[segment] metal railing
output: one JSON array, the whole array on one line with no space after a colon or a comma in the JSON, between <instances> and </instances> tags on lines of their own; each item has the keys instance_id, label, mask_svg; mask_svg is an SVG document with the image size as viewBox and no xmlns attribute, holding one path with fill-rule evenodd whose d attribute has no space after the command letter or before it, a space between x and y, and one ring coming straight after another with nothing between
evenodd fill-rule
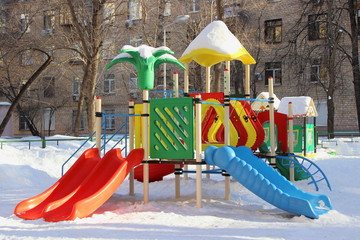
<instances>
[{"instance_id":1,"label":"metal railing","mask_svg":"<svg viewBox=\"0 0 360 240\"><path fill-rule=\"evenodd\" d=\"M46 142L56 142L56 143L58 147L60 142L71 141L83 141L87 139L87 138L83 137L85 138L73 138L55 139L46 139L22 140L1 140L0 143L0 149L3 149L3 146L8 143L10 144L13 143L28 143L28 148L31 149L31 144L34 143L39 143L37 142L44 143L45 141L45 145L46 147ZM42 146L44 146L43 144Z\"/></svg>"},{"instance_id":2,"label":"metal railing","mask_svg":"<svg viewBox=\"0 0 360 240\"><path fill-rule=\"evenodd\" d=\"M104 130L104 132L101 137L101 140L103 140L103 143L100 148L100 151L103 151L103 155L105 155L106 151L106 145L112 140L116 139L116 138L121 130L124 130L125 134L121 135L121 136L115 143L111 148L110 150L114 148L120 144L118 143L124 142L124 146L120 149L125 151L125 157L127 154L127 148L128 128L128 121L127 117L129 117L129 115L107 115L103 114L103 118L104 120L102 126ZM110 137L107 137L106 128L107 130L107 123L106 118L108 117L126 117L125 123L120 126ZM91 139L92 139L96 132L93 132L89 138L67 159L62 165L61 174L64 175L64 168L67 163L74 157L76 153L78 153L81 148ZM92 148L96 147L96 143L91 146L91 148Z\"/></svg>"}]
</instances>

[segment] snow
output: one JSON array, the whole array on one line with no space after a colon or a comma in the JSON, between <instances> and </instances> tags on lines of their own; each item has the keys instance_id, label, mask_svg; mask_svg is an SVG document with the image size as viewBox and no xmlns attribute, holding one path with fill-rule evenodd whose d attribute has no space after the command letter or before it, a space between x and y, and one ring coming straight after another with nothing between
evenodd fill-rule
<instances>
[{"instance_id":1,"label":"snow","mask_svg":"<svg viewBox=\"0 0 360 240\"><path fill-rule=\"evenodd\" d=\"M14 240L47 239L101 239L182 239L200 239L213 240L242 239L246 240L315 239L337 240L342 239L357 239L360 233L360 185L358 178L360 167L359 160L360 138L347 139L342 138L330 142L324 141L323 148L311 159L325 172L332 186L333 192L329 191L325 184L320 184L320 193L328 195L332 202L333 210L316 220L310 219L303 216L295 216L276 208L260 199L235 181L231 181L231 200L224 200L224 178L220 175L212 175L210 179L204 177L202 186L203 200L203 209L196 208L195 193L195 175L189 175L189 180L181 180L181 199L174 199L174 175L170 175L160 182L150 183L150 201L147 205L142 202L143 183L135 182L135 196L128 196L128 179L123 183L112 197L90 217L73 221L50 223L41 220L23 220L13 214L14 207L21 201L36 195L50 187L61 176L61 166L83 141L72 141L48 142L45 149L41 149L41 142L32 143L29 150L29 143L4 143L0 152L0 239ZM295 182L302 189L309 192L315 192L314 187L303 182ZM87 143L84 149L88 148L94 143ZM64 136L55 136L54 138L68 138Z\"/></svg>"},{"instance_id":2,"label":"snow","mask_svg":"<svg viewBox=\"0 0 360 240\"><path fill-rule=\"evenodd\" d=\"M240 42L230 31L227 27L225 23L221 21L214 21L207 25L200 33L188 46L183 53L181 58L178 60L187 63L194 61L201 65L205 67L209 67L217 63L224 61L239 60L246 64L255 64L256 62L253 58L247 51Z\"/></svg>"},{"instance_id":3,"label":"snow","mask_svg":"<svg viewBox=\"0 0 360 240\"><path fill-rule=\"evenodd\" d=\"M122 50L128 50L137 51L139 52L141 57L145 59L146 59L152 56L153 54L154 53L159 50L165 50L169 51L170 49L167 47L163 46L156 48L145 45L142 45L138 47L134 47L130 45L127 45L123 46ZM118 58L119 58L119 54L118 56L114 58L114 60Z\"/></svg>"},{"instance_id":4,"label":"snow","mask_svg":"<svg viewBox=\"0 0 360 240\"><path fill-rule=\"evenodd\" d=\"M293 115L294 117L307 116L318 116L314 103L311 97L307 96L299 96L297 97L286 97L282 98L278 108L278 112L285 114L288 114L288 105L291 101L293 108Z\"/></svg>"},{"instance_id":5,"label":"snow","mask_svg":"<svg viewBox=\"0 0 360 240\"><path fill-rule=\"evenodd\" d=\"M187 48L182 55L183 56L187 55L192 51L197 49L206 48L214 50L217 52L225 54L235 54L238 50L243 48L242 44L239 41L229 30L224 22L220 21L214 21L205 27L202 31L190 44Z\"/></svg>"},{"instance_id":6,"label":"snow","mask_svg":"<svg viewBox=\"0 0 360 240\"><path fill-rule=\"evenodd\" d=\"M139 51L141 57L145 59L151 57L153 53L159 50L171 50L168 48L163 46L163 47L154 48L146 45L142 45L138 47L134 47L129 45L125 45L122 49L129 49L137 51ZM128 53L120 53L112 60L114 60L122 58L134 58ZM164 54L159 57L160 59L163 58L178 60L172 55L170 54Z\"/></svg>"},{"instance_id":7,"label":"snow","mask_svg":"<svg viewBox=\"0 0 360 240\"><path fill-rule=\"evenodd\" d=\"M0 102L0 106L11 106L11 103L7 102Z\"/></svg>"}]
</instances>

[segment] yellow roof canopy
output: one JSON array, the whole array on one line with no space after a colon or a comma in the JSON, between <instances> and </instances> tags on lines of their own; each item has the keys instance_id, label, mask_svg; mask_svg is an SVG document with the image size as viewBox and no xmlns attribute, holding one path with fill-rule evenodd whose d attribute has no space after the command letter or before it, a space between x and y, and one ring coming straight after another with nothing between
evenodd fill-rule
<instances>
[{"instance_id":1,"label":"yellow roof canopy","mask_svg":"<svg viewBox=\"0 0 360 240\"><path fill-rule=\"evenodd\" d=\"M225 61L237 60L241 61L245 64L253 64L257 62L254 59L243 46L240 42L229 30L224 22L220 21L214 21L205 28L202 31L189 45L182 55L182 57L178 60L185 63L189 63L193 60L199 64L203 66L208 67L220 62Z\"/></svg>"}]
</instances>

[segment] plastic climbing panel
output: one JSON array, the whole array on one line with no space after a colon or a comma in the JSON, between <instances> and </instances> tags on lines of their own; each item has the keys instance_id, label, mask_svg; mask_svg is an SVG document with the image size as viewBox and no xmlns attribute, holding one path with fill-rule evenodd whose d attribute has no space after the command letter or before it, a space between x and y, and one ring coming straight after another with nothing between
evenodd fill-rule
<instances>
[{"instance_id":1,"label":"plastic climbing panel","mask_svg":"<svg viewBox=\"0 0 360 240\"><path fill-rule=\"evenodd\" d=\"M193 98L188 97L186 98L158 99L152 99L150 103L150 158L171 159L194 159L194 115Z\"/></svg>"}]
</instances>

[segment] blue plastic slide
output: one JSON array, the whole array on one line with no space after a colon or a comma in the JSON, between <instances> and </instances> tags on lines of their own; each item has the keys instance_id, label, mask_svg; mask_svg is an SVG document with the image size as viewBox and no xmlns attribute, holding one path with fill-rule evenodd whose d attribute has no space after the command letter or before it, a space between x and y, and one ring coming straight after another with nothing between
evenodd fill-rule
<instances>
[{"instance_id":1,"label":"blue plastic slide","mask_svg":"<svg viewBox=\"0 0 360 240\"><path fill-rule=\"evenodd\" d=\"M252 150L247 147L243 146L236 148L231 146L227 146L219 148L212 146L208 146L205 151L205 159L208 165L215 165L226 171L245 187L264 200L277 207L288 212L298 215L302 215L315 219L319 218L319 215L327 213L332 207L329 198L325 195L308 193L301 190L294 185L281 175L264 161L253 155Z\"/></svg>"}]
</instances>

